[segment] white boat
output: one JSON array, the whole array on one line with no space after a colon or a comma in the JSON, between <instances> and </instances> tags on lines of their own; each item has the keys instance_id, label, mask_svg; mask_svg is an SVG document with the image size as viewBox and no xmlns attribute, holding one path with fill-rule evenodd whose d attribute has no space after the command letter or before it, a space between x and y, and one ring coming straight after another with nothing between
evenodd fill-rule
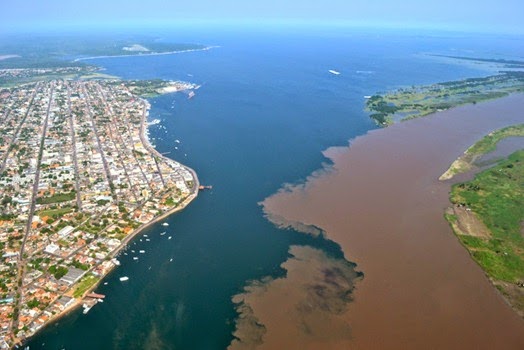
<instances>
[{"instance_id":1,"label":"white boat","mask_svg":"<svg viewBox=\"0 0 524 350\"><path fill-rule=\"evenodd\" d=\"M119 278L121 282L122 281L126 281L129 280L129 277L125 276Z\"/></svg>"},{"instance_id":2,"label":"white boat","mask_svg":"<svg viewBox=\"0 0 524 350\"><path fill-rule=\"evenodd\" d=\"M172 262L173 260L173 258L172 258L168 261Z\"/></svg>"},{"instance_id":3,"label":"white boat","mask_svg":"<svg viewBox=\"0 0 524 350\"><path fill-rule=\"evenodd\" d=\"M145 250L140 250L139 253L144 254L145 252Z\"/></svg>"},{"instance_id":4,"label":"white boat","mask_svg":"<svg viewBox=\"0 0 524 350\"><path fill-rule=\"evenodd\" d=\"M179 145L180 141L181 140L176 139L175 142L176 143L178 143Z\"/></svg>"},{"instance_id":5,"label":"white boat","mask_svg":"<svg viewBox=\"0 0 524 350\"><path fill-rule=\"evenodd\" d=\"M169 236L168 238L169 240L172 239L172 236Z\"/></svg>"},{"instance_id":6,"label":"white boat","mask_svg":"<svg viewBox=\"0 0 524 350\"><path fill-rule=\"evenodd\" d=\"M365 95L364 97L365 99L369 99L373 96L367 95Z\"/></svg>"},{"instance_id":7,"label":"white boat","mask_svg":"<svg viewBox=\"0 0 524 350\"><path fill-rule=\"evenodd\" d=\"M93 306L89 306L89 305L85 303L82 305L83 309L83 314L87 314L91 308Z\"/></svg>"},{"instance_id":8,"label":"white boat","mask_svg":"<svg viewBox=\"0 0 524 350\"><path fill-rule=\"evenodd\" d=\"M170 225L166 222L165 222L161 225L164 226L168 226Z\"/></svg>"},{"instance_id":9,"label":"white boat","mask_svg":"<svg viewBox=\"0 0 524 350\"><path fill-rule=\"evenodd\" d=\"M133 257L133 260L138 260L138 257Z\"/></svg>"},{"instance_id":10,"label":"white boat","mask_svg":"<svg viewBox=\"0 0 524 350\"><path fill-rule=\"evenodd\" d=\"M149 242L151 240L147 238L146 237L146 241Z\"/></svg>"},{"instance_id":11,"label":"white boat","mask_svg":"<svg viewBox=\"0 0 524 350\"><path fill-rule=\"evenodd\" d=\"M166 234L165 230L164 232L161 232L160 235L162 236Z\"/></svg>"},{"instance_id":12,"label":"white boat","mask_svg":"<svg viewBox=\"0 0 524 350\"><path fill-rule=\"evenodd\" d=\"M144 234L143 237L148 237L148 235L146 234Z\"/></svg>"},{"instance_id":13,"label":"white boat","mask_svg":"<svg viewBox=\"0 0 524 350\"><path fill-rule=\"evenodd\" d=\"M116 266L120 266L120 261L116 259L112 259L112 261Z\"/></svg>"},{"instance_id":14,"label":"white boat","mask_svg":"<svg viewBox=\"0 0 524 350\"><path fill-rule=\"evenodd\" d=\"M162 121L158 119L155 119L151 121L147 124L150 126L156 125L160 123Z\"/></svg>"},{"instance_id":15,"label":"white boat","mask_svg":"<svg viewBox=\"0 0 524 350\"><path fill-rule=\"evenodd\" d=\"M329 70L328 72L335 75L340 75L341 73L335 70Z\"/></svg>"}]
</instances>

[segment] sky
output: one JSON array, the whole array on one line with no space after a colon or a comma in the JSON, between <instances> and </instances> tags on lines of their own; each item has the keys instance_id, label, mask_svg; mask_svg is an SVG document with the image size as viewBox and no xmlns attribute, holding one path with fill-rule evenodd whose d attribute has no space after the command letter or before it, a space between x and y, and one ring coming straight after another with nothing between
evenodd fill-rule
<instances>
[{"instance_id":1,"label":"sky","mask_svg":"<svg viewBox=\"0 0 524 350\"><path fill-rule=\"evenodd\" d=\"M419 28L492 32L497 33L524 34L524 0L276 0L87 0L83 1L67 0L0 0L0 30L31 27L36 29L47 26L103 26L120 24L130 26L175 24L182 23L259 23L270 22L277 23L296 22L315 23L320 22L339 23L353 25Z\"/></svg>"}]
</instances>

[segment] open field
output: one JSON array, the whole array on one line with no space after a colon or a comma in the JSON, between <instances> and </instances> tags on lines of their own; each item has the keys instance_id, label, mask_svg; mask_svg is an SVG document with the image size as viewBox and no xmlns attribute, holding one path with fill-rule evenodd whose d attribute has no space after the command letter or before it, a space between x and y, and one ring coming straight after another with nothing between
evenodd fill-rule
<instances>
[{"instance_id":1,"label":"open field","mask_svg":"<svg viewBox=\"0 0 524 350\"><path fill-rule=\"evenodd\" d=\"M465 209L462 213L455 211L446 215L455 233L461 242L468 250L473 258L483 269L497 287L507 298L520 314L524 316L524 238L522 224L524 220L524 149L514 153L506 160L501 162L496 166L477 175L473 181L454 185L451 194L451 200L455 206ZM476 216L489 231L489 235L479 234L470 228L463 229L468 215Z\"/></svg>"}]
</instances>

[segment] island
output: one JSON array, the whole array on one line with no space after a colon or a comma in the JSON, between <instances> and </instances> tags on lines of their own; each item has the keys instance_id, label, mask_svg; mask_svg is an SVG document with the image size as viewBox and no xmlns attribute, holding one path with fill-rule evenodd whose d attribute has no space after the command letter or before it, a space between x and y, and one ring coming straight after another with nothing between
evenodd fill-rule
<instances>
[{"instance_id":1,"label":"island","mask_svg":"<svg viewBox=\"0 0 524 350\"><path fill-rule=\"evenodd\" d=\"M142 229L185 207L198 195L199 182L194 170L158 153L148 141L147 120L150 107L149 102L138 95L195 89L196 85L184 82L56 79L28 83L0 89L0 250L0 348L9 348L31 336L45 325L81 305L87 310L104 296L92 292L102 278L118 265L117 254Z\"/></svg>"},{"instance_id":2,"label":"island","mask_svg":"<svg viewBox=\"0 0 524 350\"><path fill-rule=\"evenodd\" d=\"M427 85L406 87L385 93L368 96L366 100L366 110L370 112L370 116L379 126L386 126L396 122L428 115L440 111L466 104L474 103L499 98L514 93L524 91L524 71L506 71L499 74L478 78L473 78Z\"/></svg>"},{"instance_id":3,"label":"island","mask_svg":"<svg viewBox=\"0 0 524 350\"><path fill-rule=\"evenodd\" d=\"M440 179L445 180L452 179L463 173L481 170L481 166L485 169L476 174L473 180L457 183L452 186L450 199L453 204L447 210L445 216L457 237L473 258L482 268L490 280L520 316L524 318L524 237L522 233L522 224L524 220L524 149L517 150L507 158L487 160L480 166L476 163L480 157L493 151L501 140L510 137L524 137L524 123L501 129L491 133L470 147L460 158L456 160Z\"/></svg>"}]
</instances>

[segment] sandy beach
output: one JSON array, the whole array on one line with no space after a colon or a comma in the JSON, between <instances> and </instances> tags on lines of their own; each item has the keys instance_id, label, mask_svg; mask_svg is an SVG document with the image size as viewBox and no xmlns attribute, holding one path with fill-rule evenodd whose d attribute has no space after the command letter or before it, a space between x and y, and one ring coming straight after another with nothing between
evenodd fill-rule
<instances>
[{"instance_id":1,"label":"sandy beach","mask_svg":"<svg viewBox=\"0 0 524 350\"><path fill-rule=\"evenodd\" d=\"M288 278L272 281L262 281L254 288L249 286L241 297L252 316L264 330L261 349L289 348L364 349L418 349L423 348L454 349L524 349L524 322L508 305L454 236L443 215L449 201L450 184L437 179L470 145L490 131L523 121L524 95L517 94L496 100L459 107L371 132L352 141L350 147L329 148L324 155L333 161L333 166L310 177L305 184L281 191L263 201L264 210L275 224L285 227L297 222L322 228L328 238L340 244L347 260L357 264L356 269L365 275L355 282L355 289L342 315L335 313L325 326L327 341L319 340L311 346L303 346L312 333L300 319L271 317L297 305L289 305L289 296L299 293L296 289L311 286L293 271L295 256L282 265L288 270ZM344 319L351 339L332 337L330 332L338 332L340 319Z\"/></svg>"}]
</instances>

